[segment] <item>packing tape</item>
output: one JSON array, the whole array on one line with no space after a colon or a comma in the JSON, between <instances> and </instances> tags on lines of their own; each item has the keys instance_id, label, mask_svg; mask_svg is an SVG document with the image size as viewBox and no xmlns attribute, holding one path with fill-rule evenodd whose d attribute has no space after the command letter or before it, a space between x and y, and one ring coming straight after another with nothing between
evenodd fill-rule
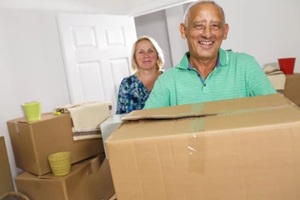
<instances>
[{"instance_id":1,"label":"packing tape","mask_svg":"<svg viewBox=\"0 0 300 200\"><path fill-rule=\"evenodd\" d=\"M204 104L193 104L191 107L191 111L189 113L197 114L202 113L203 113L204 108Z\"/></svg>"},{"instance_id":2,"label":"packing tape","mask_svg":"<svg viewBox=\"0 0 300 200\"><path fill-rule=\"evenodd\" d=\"M199 173L205 173L205 135L203 134L192 134L189 139L188 142L188 146L189 166L189 170L190 172ZM205 127L205 120L201 117L196 118L198 119L192 120L190 127L191 131L192 132L203 132Z\"/></svg>"},{"instance_id":3,"label":"packing tape","mask_svg":"<svg viewBox=\"0 0 300 200\"><path fill-rule=\"evenodd\" d=\"M19 127L19 123L16 121L14 124L16 134L17 133L19 133L20 132Z\"/></svg>"}]
</instances>

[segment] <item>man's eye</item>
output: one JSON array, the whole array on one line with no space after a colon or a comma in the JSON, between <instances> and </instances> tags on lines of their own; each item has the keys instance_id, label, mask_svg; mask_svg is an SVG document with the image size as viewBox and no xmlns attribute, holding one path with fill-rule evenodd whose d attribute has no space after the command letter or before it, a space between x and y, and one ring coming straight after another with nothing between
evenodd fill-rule
<instances>
[{"instance_id":1,"label":"man's eye","mask_svg":"<svg viewBox=\"0 0 300 200\"><path fill-rule=\"evenodd\" d=\"M211 27L212 30L219 30L220 29L220 25L216 24L213 24Z\"/></svg>"},{"instance_id":2,"label":"man's eye","mask_svg":"<svg viewBox=\"0 0 300 200\"><path fill-rule=\"evenodd\" d=\"M200 30L201 30L205 27L201 24L197 24L193 27Z\"/></svg>"}]
</instances>

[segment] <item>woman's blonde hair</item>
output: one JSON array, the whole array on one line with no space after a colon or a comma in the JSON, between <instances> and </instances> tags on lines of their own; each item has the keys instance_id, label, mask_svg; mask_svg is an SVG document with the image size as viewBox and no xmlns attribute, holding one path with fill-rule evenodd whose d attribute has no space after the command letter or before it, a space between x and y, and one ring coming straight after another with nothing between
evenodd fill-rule
<instances>
[{"instance_id":1,"label":"woman's blonde hair","mask_svg":"<svg viewBox=\"0 0 300 200\"><path fill-rule=\"evenodd\" d=\"M135 71L139 70L138 69L138 65L135 57L136 47L139 42L142 41L148 40L154 47L157 53L158 61L157 59L157 64L158 70L162 70L163 67L165 62L164 57L163 51L156 41L152 37L148 36L140 36L133 45L133 46L131 54L131 59L132 69Z\"/></svg>"}]
</instances>

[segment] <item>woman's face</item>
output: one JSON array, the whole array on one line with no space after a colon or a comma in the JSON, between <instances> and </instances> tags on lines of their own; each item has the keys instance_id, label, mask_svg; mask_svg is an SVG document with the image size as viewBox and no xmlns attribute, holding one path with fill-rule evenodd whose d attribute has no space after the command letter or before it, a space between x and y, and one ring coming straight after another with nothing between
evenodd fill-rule
<instances>
[{"instance_id":1,"label":"woman's face","mask_svg":"<svg viewBox=\"0 0 300 200\"><path fill-rule=\"evenodd\" d=\"M146 40L141 40L143 41L139 41L136 46L135 56L136 62L138 66L139 70L142 69L152 69L157 67L157 63L158 57L157 53L154 47L150 41Z\"/></svg>"}]
</instances>

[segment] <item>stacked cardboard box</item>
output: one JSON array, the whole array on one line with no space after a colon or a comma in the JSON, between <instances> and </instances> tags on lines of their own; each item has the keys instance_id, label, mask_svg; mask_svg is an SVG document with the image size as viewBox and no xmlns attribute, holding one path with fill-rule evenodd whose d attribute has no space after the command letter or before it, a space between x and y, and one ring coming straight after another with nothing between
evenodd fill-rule
<instances>
[{"instance_id":1,"label":"stacked cardboard box","mask_svg":"<svg viewBox=\"0 0 300 200\"><path fill-rule=\"evenodd\" d=\"M39 177L26 172L23 173L16 178L16 184L19 192L25 194L32 200L102 200L108 200L114 193L114 189L111 176L109 164L104 154L100 154L100 155L72 165L70 174L62 177L56 177L51 173Z\"/></svg>"},{"instance_id":2,"label":"stacked cardboard box","mask_svg":"<svg viewBox=\"0 0 300 200\"><path fill-rule=\"evenodd\" d=\"M17 167L36 175L42 175L51 172L47 157L51 154L60 151L70 151L72 155L71 162L75 163L85 159L99 154L104 152L102 138L73 141L72 125L72 121L69 114L56 115L51 113L44 113L40 121L33 122L29 122L24 118L20 118L8 121L7 123Z\"/></svg>"},{"instance_id":3,"label":"stacked cardboard box","mask_svg":"<svg viewBox=\"0 0 300 200\"><path fill-rule=\"evenodd\" d=\"M300 110L295 104L280 94L256 97L236 99L170 107L165 108L134 111L124 117L121 126L110 135L106 142L113 179L118 199L127 200L151 200L155 199L164 200L170 199L175 200L209 200L213 199L224 200L263 200L267 199L278 200L299 200L300 182Z\"/></svg>"},{"instance_id":4,"label":"stacked cardboard box","mask_svg":"<svg viewBox=\"0 0 300 200\"><path fill-rule=\"evenodd\" d=\"M300 91L299 93L300 87L300 73L294 73L296 74L286 75L286 77L285 88L283 92L286 97L292 101L297 105L300 106Z\"/></svg>"},{"instance_id":5,"label":"stacked cardboard box","mask_svg":"<svg viewBox=\"0 0 300 200\"><path fill-rule=\"evenodd\" d=\"M22 192L32 200L38 200L57 199L66 200L70 199L74 200L89 199L107 199L114 194L109 168L105 159L102 138L78 140L74 142L72 128L72 120L69 114L56 115L51 113L44 113L41 120L29 123L25 118L20 118L8 121L7 123L17 167L22 168L25 172L16 177L16 183L18 191ZM64 177L54 177L51 172L50 166L48 162L48 155L61 151L71 151L71 161L72 165L70 174ZM86 198L81 198L83 194Z\"/></svg>"},{"instance_id":6,"label":"stacked cardboard box","mask_svg":"<svg viewBox=\"0 0 300 200\"><path fill-rule=\"evenodd\" d=\"M0 164L1 162L0 171L0 196L1 196L8 192L14 191L14 189L11 172L8 158L5 141L3 136L1 136L0 139Z\"/></svg>"}]
</instances>

